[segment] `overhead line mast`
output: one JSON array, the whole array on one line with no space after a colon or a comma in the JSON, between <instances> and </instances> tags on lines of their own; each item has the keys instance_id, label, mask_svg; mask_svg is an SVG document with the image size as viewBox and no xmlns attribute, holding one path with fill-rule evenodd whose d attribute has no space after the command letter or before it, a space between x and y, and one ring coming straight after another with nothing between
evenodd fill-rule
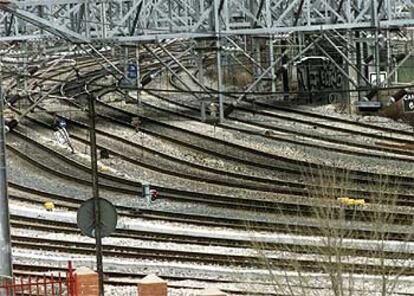
<instances>
[{"instance_id":1,"label":"overhead line mast","mask_svg":"<svg viewBox=\"0 0 414 296\"><path fill-rule=\"evenodd\" d=\"M12 252L10 230L9 208L8 199L6 159L5 131L4 108L4 94L1 85L1 79L0 82L0 282L11 280L13 274L12 269ZM3 289L0 289L0 296L5 296L7 292Z\"/></svg>"}]
</instances>

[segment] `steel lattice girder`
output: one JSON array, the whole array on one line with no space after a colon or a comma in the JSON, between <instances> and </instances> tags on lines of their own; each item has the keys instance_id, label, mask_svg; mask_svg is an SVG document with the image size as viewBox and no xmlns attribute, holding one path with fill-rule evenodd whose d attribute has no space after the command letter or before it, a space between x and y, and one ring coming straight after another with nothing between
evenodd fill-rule
<instances>
[{"instance_id":1,"label":"steel lattice girder","mask_svg":"<svg viewBox=\"0 0 414 296\"><path fill-rule=\"evenodd\" d=\"M9 2L0 0L0 12L1 40L12 40L42 38L52 35L57 35L82 42L86 40L128 41L155 40L170 38L193 38L214 37L218 34L225 36L245 34L262 35L292 32L307 32L336 29L347 29L380 27L387 28L414 25L414 0L245 0L106 0L99 2L84 0L33 0ZM219 13L219 24L215 23L215 11Z\"/></svg>"}]
</instances>

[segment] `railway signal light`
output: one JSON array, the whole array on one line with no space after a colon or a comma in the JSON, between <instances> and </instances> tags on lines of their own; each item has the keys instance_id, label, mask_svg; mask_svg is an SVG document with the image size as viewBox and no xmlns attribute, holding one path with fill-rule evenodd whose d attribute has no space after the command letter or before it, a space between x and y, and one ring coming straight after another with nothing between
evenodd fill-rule
<instances>
[{"instance_id":1,"label":"railway signal light","mask_svg":"<svg viewBox=\"0 0 414 296\"><path fill-rule=\"evenodd\" d=\"M156 189L150 189L150 191L151 201L155 201L157 199L158 193Z\"/></svg>"},{"instance_id":2,"label":"railway signal light","mask_svg":"<svg viewBox=\"0 0 414 296\"><path fill-rule=\"evenodd\" d=\"M148 203L152 202L156 200L157 200L158 194L158 193L156 189L151 189L149 183L143 183L142 186L142 197L146 199Z\"/></svg>"}]
</instances>

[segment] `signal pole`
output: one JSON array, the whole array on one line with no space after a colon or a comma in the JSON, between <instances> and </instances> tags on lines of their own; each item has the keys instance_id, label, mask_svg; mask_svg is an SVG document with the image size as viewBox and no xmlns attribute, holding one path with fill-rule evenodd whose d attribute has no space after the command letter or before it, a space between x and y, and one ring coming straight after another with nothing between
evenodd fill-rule
<instances>
[{"instance_id":1,"label":"signal pole","mask_svg":"<svg viewBox=\"0 0 414 296\"><path fill-rule=\"evenodd\" d=\"M88 99L89 103L89 117L90 145L91 163L92 185L92 194L94 201L95 230L97 270L99 278L99 295L102 296L104 295L104 281L102 253L101 217L101 212L99 198L98 178L97 159L96 135L95 130L95 98L93 95L89 95Z\"/></svg>"},{"instance_id":2,"label":"signal pole","mask_svg":"<svg viewBox=\"0 0 414 296\"><path fill-rule=\"evenodd\" d=\"M5 127L3 112L4 108L3 98L4 98L2 89L0 84L0 281L11 280L13 274L12 267L12 253L10 231L9 209L8 202L7 180L6 163ZM5 296L6 291L0 291L0 296Z\"/></svg>"}]
</instances>

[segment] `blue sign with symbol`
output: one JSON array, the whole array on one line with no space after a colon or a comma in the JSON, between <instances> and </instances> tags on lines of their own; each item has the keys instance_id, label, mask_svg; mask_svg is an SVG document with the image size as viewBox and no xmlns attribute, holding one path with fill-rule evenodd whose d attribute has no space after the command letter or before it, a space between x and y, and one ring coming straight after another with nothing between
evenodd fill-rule
<instances>
[{"instance_id":1,"label":"blue sign with symbol","mask_svg":"<svg viewBox=\"0 0 414 296\"><path fill-rule=\"evenodd\" d=\"M136 79L137 77L137 65L135 64L129 64L128 66L127 77L130 79Z\"/></svg>"}]
</instances>

